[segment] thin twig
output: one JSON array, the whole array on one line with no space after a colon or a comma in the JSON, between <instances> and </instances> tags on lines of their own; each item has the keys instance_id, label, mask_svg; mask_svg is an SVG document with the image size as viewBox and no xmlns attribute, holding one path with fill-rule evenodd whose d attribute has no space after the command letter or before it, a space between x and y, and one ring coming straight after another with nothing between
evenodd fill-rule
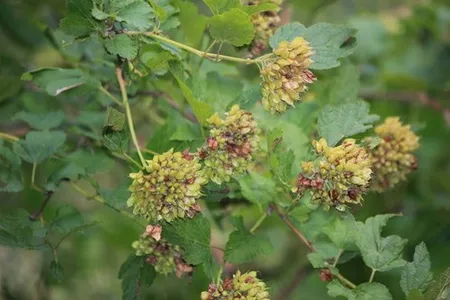
<instances>
[{"instance_id":1,"label":"thin twig","mask_svg":"<svg viewBox=\"0 0 450 300\"><path fill-rule=\"evenodd\" d=\"M99 89L101 92L107 96L114 102L120 106L123 106L123 104L119 99L114 96L107 90L102 86L100 86Z\"/></svg>"},{"instance_id":2,"label":"thin twig","mask_svg":"<svg viewBox=\"0 0 450 300\"><path fill-rule=\"evenodd\" d=\"M448 126L450 126L450 108L443 105L436 99L424 92L404 91L390 91L384 92L367 90L363 90L359 93L361 97L369 100L380 100L387 99L400 102L413 104L415 103L419 103L436 111L442 113L445 121Z\"/></svg>"},{"instance_id":3,"label":"thin twig","mask_svg":"<svg viewBox=\"0 0 450 300\"><path fill-rule=\"evenodd\" d=\"M11 142L15 142L19 140L19 138L17 137L4 132L0 132L0 138L4 139Z\"/></svg>"},{"instance_id":4,"label":"thin twig","mask_svg":"<svg viewBox=\"0 0 450 300\"><path fill-rule=\"evenodd\" d=\"M308 248L311 252L315 252L316 251L314 247L312 245L301 232L301 231L297 229L287 217L281 211L275 204L271 204L270 207L277 213L284 223L290 227L291 229L297 236ZM339 272L336 276L340 281L346 285L351 288L355 288L357 286L341 274ZM332 265L325 261L325 265L328 269L332 267Z\"/></svg>"},{"instance_id":5,"label":"thin twig","mask_svg":"<svg viewBox=\"0 0 450 300\"><path fill-rule=\"evenodd\" d=\"M280 210L275 204L271 204L272 209L277 213L284 223L290 227L291 229L297 236L308 248L311 252L315 252L315 248L312 245L307 239L290 221Z\"/></svg>"},{"instance_id":6,"label":"thin twig","mask_svg":"<svg viewBox=\"0 0 450 300\"><path fill-rule=\"evenodd\" d=\"M298 268L288 285L280 289L278 293L274 298L276 300L283 300L288 299L291 294L293 293L296 288L305 277L306 273L304 266Z\"/></svg>"},{"instance_id":7,"label":"thin twig","mask_svg":"<svg viewBox=\"0 0 450 300\"><path fill-rule=\"evenodd\" d=\"M242 58L224 55L221 55L217 53L210 53L202 51L181 43L170 39L166 37L161 36L154 32L127 31L124 31L125 34L132 35L141 35L149 37L166 43L177 47L192 53L200 57L213 60L217 59L249 64L258 63L268 58L265 55L264 58L259 57L254 59L246 58Z\"/></svg>"},{"instance_id":8,"label":"thin twig","mask_svg":"<svg viewBox=\"0 0 450 300\"><path fill-rule=\"evenodd\" d=\"M134 95L147 95L156 98L160 97L164 99L171 107L179 111L183 116L185 118L194 123L198 122L195 116L195 115L192 114L182 109L182 107L167 94L162 92L156 91L139 91Z\"/></svg>"},{"instance_id":9,"label":"thin twig","mask_svg":"<svg viewBox=\"0 0 450 300\"><path fill-rule=\"evenodd\" d=\"M79 186L73 182L71 183L72 187L76 190L81 194L88 199L92 199L112 209L121 214L130 218L134 221L141 226L145 227L147 225L145 225L141 223L136 219L134 215L128 212L117 208L105 201L102 197L98 195L94 195L92 196L90 195Z\"/></svg>"},{"instance_id":10,"label":"thin twig","mask_svg":"<svg viewBox=\"0 0 450 300\"><path fill-rule=\"evenodd\" d=\"M53 191L46 191L44 192L45 198L37 212L32 213L29 217L29 220L32 221L36 221L41 218L42 214L46 207L49 202L49 201L53 194Z\"/></svg>"},{"instance_id":11,"label":"thin twig","mask_svg":"<svg viewBox=\"0 0 450 300\"><path fill-rule=\"evenodd\" d=\"M146 167L146 162L140 150L140 149L135 131L130 107L128 100L128 97L124 80L121 67L117 67L116 70L117 79L119 83L120 88L123 102L123 104L125 107L126 115L128 123L128 125L131 137L141 162L144 167Z\"/></svg>"},{"instance_id":12,"label":"thin twig","mask_svg":"<svg viewBox=\"0 0 450 300\"><path fill-rule=\"evenodd\" d=\"M376 270L374 269L373 268L369 279L369 283L373 281L375 273L376 273Z\"/></svg>"},{"instance_id":13,"label":"thin twig","mask_svg":"<svg viewBox=\"0 0 450 300\"><path fill-rule=\"evenodd\" d=\"M263 222L266 218L267 218L268 214L267 212L263 214L254 225L250 230L251 233L254 233L256 230Z\"/></svg>"}]
</instances>

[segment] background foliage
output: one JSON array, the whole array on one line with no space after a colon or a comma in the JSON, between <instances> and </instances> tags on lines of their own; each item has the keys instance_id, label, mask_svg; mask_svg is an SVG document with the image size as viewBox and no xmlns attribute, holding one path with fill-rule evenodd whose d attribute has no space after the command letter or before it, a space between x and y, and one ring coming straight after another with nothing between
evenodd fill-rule
<instances>
[{"instance_id":1,"label":"background foliage","mask_svg":"<svg viewBox=\"0 0 450 300\"><path fill-rule=\"evenodd\" d=\"M370 104L370 113L382 117L397 115L406 123L411 123L420 137L419 168L408 180L387 193L366 195L364 205L354 210L358 222L376 214L402 213L403 217L392 218L383 231L383 236L397 235L408 240L404 258L411 262L415 247L424 241L430 254L431 270L435 277L449 267L450 154L448 150L450 118L450 8L447 1L286 1L281 14L284 23L298 21L306 26L313 43L321 28L309 26L320 21L347 25L356 29L357 47L352 55L340 61L341 67L329 70L319 70L340 62L316 60L317 81L311 86L305 102L281 116L271 116L254 103L259 97L259 80L257 67L225 62L217 63L187 54L172 46L159 44L150 39L139 45L126 34L111 35L111 17L141 31L153 27L148 21L154 14L161 30L190 46L205 49L211 41L205 30L209 23L209 34L218 40L229 42L222 47L222 54L239 55L247 50L238 47L248 42L249 26L237 36L221 29L223 24L238 19L237 29L247 26L239 12L197 1L154 1L159 9L152 9L142 0L125 9L100 4L92 15L89 1L22 0L4 0L0 5L0 121L0 131L24 138L12 148L0 139L1 164L0 241L0 265L1 299L119 299L122 294L118 272L123 262L127 262L119 277L152 281L153 275L141 271L139 259L127 259L132 251L130 245L142 231L141 226L114 210L125 208L130 166L120 159L127 150L130 137L124 132L125 120L106 107L114 104L108 94L120 95L114 71L115 54L133 60L133 65L127 65L132 83L128 91L139 142L155 152L199 146L203 143L200 128L191 122L196 116L202 124L212 111L225 112L234 102L252 111L267 135L267 140L283 135L287 151L279 156L280 170L292 169L276 175L285 180L298 171L298 162L308 155L310 139L317 136L316 120L330 125L318 128L320 136L352 135L372 121L364 105L354 101L361 96ZM274 185L259 173L252 173L244 180L232 183L226 197L210 186L204 199L216 224L211 227L212 244L223 247L230 236L235 244L227 244L226 260L246 269L256 269L267 283L274 299L328 299L326 284L309 262L315 260L274 213L258 229L263 235L247 235L243 227L250 228L261 215L260 207L278 195ZM190 278L157 276L151 288L144 289L144 297L151 299L197 299L208 283L209 266L203 266ZM308 208L300 207L289 214L294 223L305 231L309 239L315 239L324 218L322 214L309 215ZM35 183L54 193L42 217L51 224L51 230L43 232L38 222L27 221L31 211L36 212L48 196L30 187L33 162L37 164ZM340 271L356 284L368 281L370 270L359 255L340 267ZM400 273L400 269L376 274L376 280L387 286L395 299L404 299L405 283L399 285ZM319 113L325 105L347 103L355 108L342 107L331 112L336 123L330 123ZM88 193L84 196L61 178L76 179L92 175L94 180L77 183ZM171 230L173 239L183 245L182 229L176 222ZM210 253L200 246L193 251L204 257L188 257L192 261L203 262ZM58 256L41 240L48 235L56 244ZM261 247L256 249L240 247L251 238ZM94 187L110 210L90 197L95 194ZM68 152L66 159L45 160ZM335 295L346 295L339 287L332 287ZM181 57L184 62L184 70L174 65ZM92 33L102 33L102 38L85 38ZM225 272L231 274L236 266L226 265ZM213 249L212 254L220 260L222 253ZM425 255L419 245L417 255Z\"/></svg>"}]
</instances>

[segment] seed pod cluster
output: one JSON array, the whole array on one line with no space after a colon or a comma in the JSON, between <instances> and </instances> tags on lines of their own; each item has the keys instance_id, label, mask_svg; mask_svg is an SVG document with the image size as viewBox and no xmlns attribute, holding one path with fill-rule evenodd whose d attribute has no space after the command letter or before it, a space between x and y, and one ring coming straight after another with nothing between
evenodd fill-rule
<instances>
[{"instance_id":1,"label":"seed pod cluster","mask_svg":"<svg viewBox=\"0 0 450 300\"><path fill-rule=\"evenodd\" d=\"M237 299L248 300L270 300L269 295L265 283L256 277L256 272L241 273L239 270L234 274L233 279L227 278L218 285L214 284L210 284L208 290L201 293L201 300L233 300Z\"/></svg>"},{"instance_id":2,"label":"seed pod cluster","mask_svg":"<svg viewBox=\"0 0 450 300\"><path fill-rule=\"evenodd\" d=\"M172 149L163 154L154 156L152 160L147 161L147 167L136 173L131 173L130 176L133 181L129 188L131 195L127 202L128 206L133 208L133 213L143 217L150 222L155 222L163 220L169 222L177 218L191 218L201 209L196 201L201 195L201 186L207 182L202 174L198 159L188 153L174 152Z\"/></svg>"},{"instance_id":3,"label":"seed pod cluster","mask_svg":"<svg viewBox=\"0 0 450 300\"><path fill-rule=\"evenodd\" d=\"M266 49L269 38L274 34L280 23L281 19L276 11L268 10L270 11L265 11L252 15L252 22L256 31L255 38L252 44L251 53L254 55L259 55ZM281 0L271 0L267 1L259 0L251 0L247 1L247 5L251 6L260 4L263 2L267 2L272 3L277 5L281 5L283 1Z\"/></svg>"},{"instance_id":4,"label":"seed pod cluster","mask_svg":"<svg viewBox=\"0 0 450 300\"><path fill-rule=\"evenodd\" d=\"M136 256L147 256L146 261L155 267L156 272L166 275L175 272L177 277L181 277L185 273L189 273L193 271L193 267L184 261L180 252L180 247L169 243L165 240L161 238L161 234L162 230L161 226L148 225L145 231L138 240L133 242L132 246L136 251Z\"/></svg>"},{"instance_id":5,"label":"seed pod cluster","mask_svg":"<svg viewBox=\"0 0 450 300\"><path fill-rule=\"evenodd\" d=\"M372 190L381 191L391 188L399 182L405 180L408 174L417 168L417 159L413 153L419 146L419 137L411 130L410 125L403 125L400 121L398 117L389 117L380 125L375 128L376 135L379 139L379 144L374 148L369 150L370 158L372 162L373 177L371 185ZM365 138L365 143L370 143L373 138Z\"/></svg>"},{"instance_id":6,"label":"seed pod cluster","mask_svg":"<svg viewBox=\"0 0 450 300\"><path fill-rule=\"evenodd\" d=\"M347 203L361 203L363 199L362 194L366 192L372 174L369 156L365 149L356 144L354 139L346 139L340 146L334 147L329 147L323 138L318 141L313 141L313 146L317 155L316 161L302 162L302 171L298 176L293 192L301 194L308 189L311 193L313 202L322 204L327 209L334 207L340 210L345 210Z\"/></svg>"},{"instance_id":7,"label":"seed pod cluster","mask_svg":"<svg viewBox=\"0 0 450 300\"><path fill-rule=\"evenodd\" d=\"M252 164L253 159L252 154L257 147L259 139L258 135L259 131L257 124L251 113L240 109L239 105L234 105L226 115L225 120L222 120L216 113L207 120L211 128L209 136L206 143L199 149L199 156L204 165L203 167L204 175L207 179L219 184L223 182L228 182L232 176L238 175L244 173Z\"/></svg>"},{"instance_id":8,"label":"seed pod cluster","mask_svg":"<svg viewBox=\"0 0 450 300\"><path fill-rule=\"evenodd\" d=\"M273 114L279 112L284 112L290 106L294 106L295 102L300 101L300 94L307 90L307 85L312 83L316 78L312 72L308 69L314 61L310 60L313 53L308 41L301 37L298 37L290 42L286 41L280 42L277 48L273 51L277 58L273 61L266 64L261 71L261 76L263 81L262 86L262 92L263 96L262 101L264 108Z\"/></svg>"}]
</instances>

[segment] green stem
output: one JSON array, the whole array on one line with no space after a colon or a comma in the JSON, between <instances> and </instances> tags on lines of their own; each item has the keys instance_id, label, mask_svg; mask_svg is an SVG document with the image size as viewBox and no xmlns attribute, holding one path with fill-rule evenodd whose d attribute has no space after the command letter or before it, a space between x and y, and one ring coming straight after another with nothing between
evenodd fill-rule
<instances>
[{"instance_id":1,"label":"green stem","mask_svg":"<svg viewBox=\"0 0 450 300\"><path fill-rule=\"evenodd\" d=\"M15 136L8 134L9 133L0 132L0 138L2 138L6 140L11 142L15 142L19 140L19 138Z\"/></svg>"},{"instance_id":2,"label":"green stem","mask_svg":"<svg viewBox=\"0 0 450 300\"><path fill-rule=\"evenodd\" d=\"M123 106L123 104L119 99L114 96L102 86L100 86L99 89L101 92L107 96L114 102L120 106Z\"/></svg>"},{"instance_id":3,"label":"green stem","mask_svg":"<svg viewBox=\"0 0 450 300\"><path fill-rule=\"evenodd\" d=\"M126 34L131 35L142 35L158 40L185 50L194 54L201 57L206 58L213 60L217 59L220 60L224 60L242 63L249 64L257 63L262 61L273 55L265 55L258 58L253 59L247 58L242 58L205 52L186 45L175 41L152 32L127 31Z\"/></svg>"},{"instance_id":4,"label":"green stem","mask_svg":"<svg viewBox=\"0 0 450 300\"><path fill-rule=\"evenodd\" d=\"M32 167L31 182L31 186L33 186L34 188L35 184L35 177L36 173L37 165L36 163L33 163Z\"/></svg>"},{"instance_id":5,"label":"green stem","mask_svg":"<svg viewBox=\"0 0 450 300\"><path fill-rule=\"evenodd\" d=\"M376 270L374 269L373 268L369 279L369 283L373 281L375 273L376 273Z\"/></svg>"},{"instance_id":6,"label":"green stem","mask_svg":"<svg viewBox=\"0 0 450 300\"><path fill-rule=\"evenodd\" d=\"M343 249L339 249L339 251L337 255L334 260L334 262L332 266L332 267L336 267L336 266L338 262L340 257L344 251Z\"/></svg>"},{"instance_id":7,"label":"green stem","mask_svg":"<svg viewBox=\"0 0 450 300\"><path fill-rule=\"evenodd\" d=\"M119 66L116 70L117 79L119 83L120 88L123 102L124 107L125 105L126 115L127 119L131 137L143 167L146 167L146 162L140 150L140 149L135 131L133 123L131 111L130 106L128 101L128 97L125 84L122 73L122 70Z\"/></svg>"},{"instance_id":8,"label":"green stem","mask_svg":"<svg viewBox=\"0 0 450 300\"><path fill-rule=\"evenodd\" d=\"M139 163L126 153L122 154L131 162L137 166L139 168L143 167L139 164Z\"/></svg>"},{"instance_id":9,"label":"green stem","mask_svg":"<svg viewBox=\"0 0 450 300\"><path fill-rule=\"evenodd\" d=\"M219 286L221 280L221 276L223 272L223 265L221 265L219 270L218 273L216 280L216 286Z\"/></svg>"},{"instance_id":10,"label":"green stem","mask_svg":"<svg viewBox=\"0 0 450 300\"><path fill-rule=\"evenodd\" d=\"M255 224L250 230L251 233L254 233L259 226L261 225L268 215L267 212L261 216Z\"/></svg>"},{"instance_id":11,"label":"green stem","mask_svg":"<svg viewBox=\"0 0 450 300\"><path fill-rule=\"evenodd\" d=\"M342 274L338 273L336 276L340 281L349 287L353 289L356 288L356 285L343 276Z\"/></svg>"}]
</instances>

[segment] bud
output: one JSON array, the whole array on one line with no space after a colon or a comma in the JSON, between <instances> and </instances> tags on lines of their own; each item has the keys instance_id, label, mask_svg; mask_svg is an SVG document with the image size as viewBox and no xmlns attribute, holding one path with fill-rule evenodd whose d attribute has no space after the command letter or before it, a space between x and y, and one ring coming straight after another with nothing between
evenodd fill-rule
<instances>
[{"instance_id":1,"label":"bud","mask_svg":"<svg viewBox=\"0 0 450 300\"><path fill-rule=\"evenodd\" d=\"M369 150L370 158L372 162L373 177L371 185L372 189L380 192L393 187L397 183L406 179L408 174L417 168L417 159L413 153L419 146L419 137L410 129L410 125L402 125L398 117L389 117L380 125L375 128L375 132L379 140L379 144L374 148ZM368 145L373 138L369 137L364 140Z\"/></svg>"},{"instance_id":2,"label":"bud","mask_svg":"<svg viewBox=\"0 0 450 300\"><path fill-rule=\"evenodd\" d=\"M264 67L261 71L261 75L263 82L262 92L263 96L262 101L264 108L273 114L277 112L283 112L287 109L288 105L293 107L296 102L300 101L300 94L307 91L307 85L313 82L316 78L312 72L308 69L313 62L311 59L313 52L308 42L303 37L298 37L290 42L284 41L280 42L277 49L272 50L277 57L276 60L268 63Z\"/></svg>"},{"instance_id":3,"label":"bud","mask_svg":"<svg viewBox=\"0 0 450 300\"><path fill-rule=\"evenodd\" d=\"M199 150L199 157L203 160L204 166L203 168L205 177L218 184L229 181L231 177L246 172L251 165L253 159L252 154L257 147L259 139L258 136L259 130L256 123L251 113L240 109L238 105L234 105L226 115L225 120L221 120L216 113L207 120L210 126L210 135L207 139L207 141Z\"/></svg>"},{"instance_id":4,"label":"bud","mask_svg":"<svg viewBox=\"0 0 450 300\"><path fill-rule=\"evenodd\" d=\"M196 201L201 195L201 185L205 184L206 180L202 175L201 166L195 158L185 153L175 152L172 150L160 155L155 155L152 160L147 161L147 167L137 173L131 173L130 176L133 181L129 188L131 195L127 202L128 206L133 207L133 214L142 216L150 222L156 222L162 220L169 222L177 218L193 217L200 209Z\"/></svg>"},{"instance_id":5,"label":"bud","mask_svg":"<svg viewBox=\"0 0 450 300\"><path fill-rule=\"evenodd\" d=\"M238 270L231 280L228 276L217 286L214 284L210 284L208 289L209 290L201 293L201 300L227 300L242 299L265 300L270 300L265 283L256 277L256 272L251 272L242 274Z\"/></svg>"},{"instance_id":6,"label":"bud","mask_svg":"<svg viewBox=\"0 0 450 300\"><path fill-rule=\"evenodd\" d=\"M158 225L154 226L152 225L148 225L145 232L141 236L139 240L133 242L132 246L136 251L136 256L147 256L146 262L154 266L154 267L157 272L165 275L175 272L177 277L182 277L184 273L190 273L193 271L193 267L187 264L183 259L178 246L169 243L161 237L162 228Z\"/></svg>"},{"instance_id":7,"label":"bud","mask_svg":"<svg viewBox=\"0 0 450 300\"><path fill-rule=\"evenodd\" d=\"M347 203L361 203L363 199L362 196L366 191L371 177L371 162L368 154L365 149L356 144L354 139L346 139L340 146L334 147L329 147L326 142L323 138L318 141L312 141L317 157L315 161L302 162L302 171L298 176L293 192L297 193L301 195L306 189L311 192L313 202L323 204L326 209L333 207L339 210L345 210Z\"/></svg>"}]
</instances>

